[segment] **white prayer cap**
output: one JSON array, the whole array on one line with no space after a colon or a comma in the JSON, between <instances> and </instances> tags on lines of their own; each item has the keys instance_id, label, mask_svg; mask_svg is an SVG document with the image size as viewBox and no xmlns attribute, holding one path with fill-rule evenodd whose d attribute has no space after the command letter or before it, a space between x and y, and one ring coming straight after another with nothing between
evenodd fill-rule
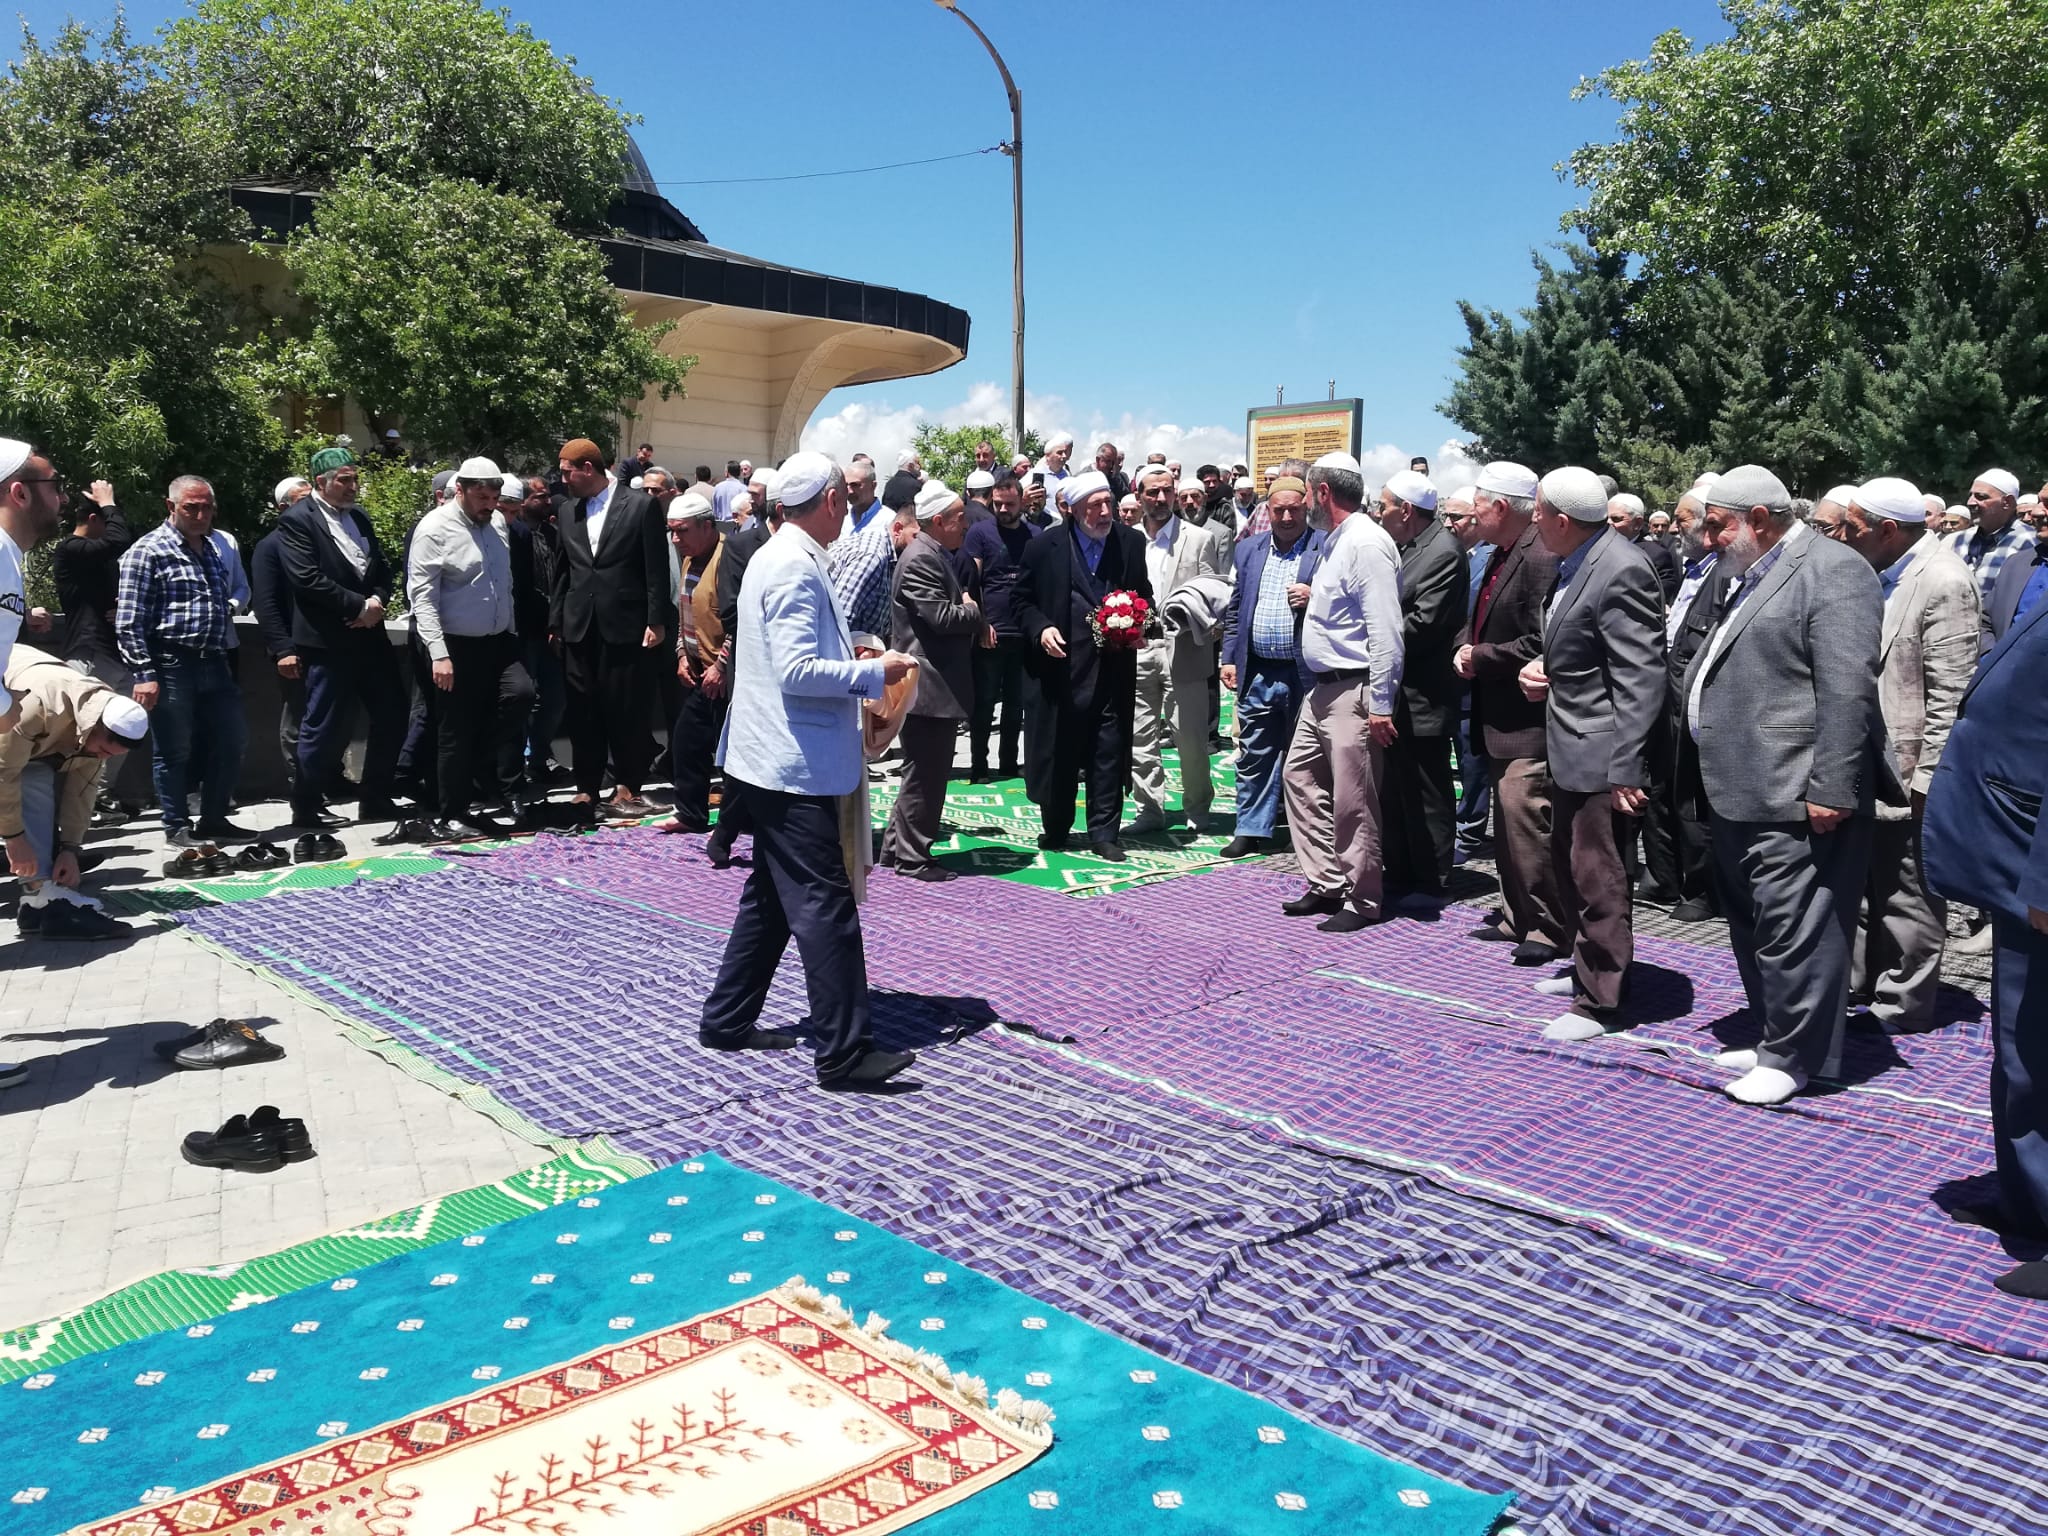
<instances>
[{"instance_id":1,"label":"white prayer cap","mask_svg":"<svg viewBox=\"0 0 2048 1536\"><path fill-rule=\"evenodd\" d=\"M1535 472L1520 464L1510 461L1495 461L1487 463L1479 474L1475 486L1476 491L1495 495L1534 499L1538 493L1539 480Z\"/></svg>"},{"instance_id":2,"label":"white prayer cap","mask_svg":"<svg viewBox=\"0 0 2048 1536\"><path fill-rule=\"evenodd\" d=\"M629 488L639 490L644 488L644 482L642 476L634 476L629 483Z\"/></svg>"},{"instance_id":3,"label":"white prayer cap","mask_svg":"<svg viewBox=\"0 0 2048 1536\"><path fill-rule=\"evenodd\" d=\"M1111 489L1107 475L1092 469L1070 477L1060 483L1059 498L1061 505L1070 508L1078 506L1094 493Z\"/></svg>"},{"instance_id":4,"label":"white prayer cap","mask_svg":"<svg viewBox=\"0 0 2048 1536\"><path fill-rule=\"evenodd\" d=\"M1958 517L1968 521L1972 518L1971 510L1963 505L1951 505L1946 508L1946 515Z\"/></svg>"},{"instance_id":5,"label":"white prayer cap","mask_svg":"<svg viewBox=\"0 0 2048 1536\"><path fill-rule=\"evenodd\" d=\"M1141 488L1148 479L1163 476L1171 484L1174 477L1165 465L1149 463L1140 467L1132 477L1133 489Z\"/></svg>"},{"instance_id":6,"label":"white prayer cap","mask_svg":"<svg viewBox=\"0 0 2048 1536\"><path fill-rule=\"evenodd\" d=\"M771 499L778 500L786 506L801 506L814 500L831 482L837 470L834 463L827 455L814 451L800 451L784 461L779 472L779 482L771 491Z\"/></svg>"},{"instance_id":7,"label":"white prayer cap","mask_svg":"<svg viewBox=\"0 0 2048 1536\"><path fill-rule=\"evenodd\" d=\"M759 509L764 511L768 505L780 503L783 478L780 472L771 467L757 472L749 481L749 485L758 484L762 486L762 494L758 502Z\"/></svg>"},{"instance_id":8,"label":"white prayer cap","mask_svg":"<svg viewBox=\"0 0 2048 1536\"><path fill-rule=\"evenodd\" d=\"M1993 468L1982 472L1975 477L1974 484L1983 484L1991 486L2005 496L2017 497L2019 490L2019 483L2016 476L2010 472L2000 468Z\"/></svg>"},{"instance_id":9,"label":"white prayer cap","mask_svg":"<svg viewBox=\"0 0 2048 1536\"><path fill-rule=\"evenodd\" d=\"M1851 484L1841 484L1832 488L1821 498L1821 502L1835 504L1846 509L1857 496L1858 487ZM1874 485L1879 484L1906 483L1902 481L1894 482L1891 478L1869 482Z\"/></svg>"},{"instance_id":10,"label":"white prayer cap","mask_svg":"<svg viewBox=\"0 0 2048 1536\"><path fill-rule=\"evenodd\" d=\"M1233 483L1233 491L1256 490L1255 482L1248 476L1238 476Z\"/></svg>"},{"instance_id":11,"label":"white prayer cap","mask_svg":"<svg viewBox=\"0 0 2048 1536\"><path fill-rule=\"evenodd\" d=\"M1748 512L1751 508L1762 506L1777 512L1789 510L1792 500L1789 490L1775 473L1759 465L1740 465L1722 473L1713 485L1702 493L1705 504Z\"/></svg>"},{"instance_id":12,"label":"white prayer cap","mask_svg":"<svg viewBox=\"0 0 2048 1536\"><path fill-rule=\"evenodd\" d=\"M1017 454L1011 461L1011 468L1014 473L1018 472L1029 473L1032 467L1032 462L1029 456L1024 454Z\"/></svg>"},{"instance_id":13,"label":"white prayer cap","mask_svg":"<svg viewBox=\"0 0 2048 1536\"><path fill-rule=\"evenodd\" d=\"M994 475L988 470L976 469L968 474L965 481L965 488L969 491L992 489L995 482Z\"/></svg>"},{"instance_id":14,"label":"white prayer cap","mask_svg":"<svg viewBox=\"0 0 2048 1536\"><path fill-rule=\"evenodd\" d=\"M112 695L106 702L100 722L112 735L131 742L141 740L147 732L149 717L147 709L128 698L120 695Z\"/></svg>"},{"instance_id":15,"label":"white prayer cap","mask_svg":"<svg viewBox=\"0 0 2048 1536\"><path fill-rule=\"evenodd\" d=\"M1438 497L1436 488L1427 477L1412 469L1403 469L1390 476L1385 483L1384 489L1412 507L1427 511L1436 511Z\"/></svg>"},{"instance_id":16,"label":"white prayer cap","mask_svg":"<svg viewBox=\"0 0 2048 1536\"><path fill-rule=\"evenodd\" d=\"M280 507L284 505L289 494L302 487L311 490L310 482L300 476L288 476L277 483L273 491L273 504Z\"/></svg>"},{"instance_id":17,"label":"white prayer cap","mask_svg":"<svg viewBox=\"0 0 2048 1536\"><path fill-rule=\"evenodd\" d=\"M2040 503L2038 495L2030 492L2021 495L2018 499L2018 507L2025 509L2038 507Z\"/></svg>"},{"instance_id":18,"label":"white prayer cap","mask_svg":"<svg viewBox=\"0 0 2048 1536\"><path fill-rule=\"evenodd\" d=\"M666 522L671 525L696 519L711 520L716 516L713 503L699 492L692 490L684 493L671 501L666 513Z\"/></svg>"},{"instance_id":19,"label":"white prayer cap","mask_svg":"<svg viewBox=\"0 0 2048 1536\"><path fill-rule=\"evenodd\" d=\"M527 493L525 482L517 475L508 473L503 476L500 491L500 500L514 500L523 501Z\"/></svg>"},{"instance_id":20,"label":"white prayer cap","mask_svg":"<svg viewBox=\"0 0 2048 1536\"><path fill-rule=\"evenodd\" d=\"M1176 486L1176 493L1197 492L1206 494L1207 489L1200 480L1189 478L1182 478Z\"/></svg>"},{"instance_id":21,"label":"white prayer cap","mask_svg":"<svg viewBox=\"0 0 2048 1536\"><path fill-rule=\"evenodd\" d=\"M1350 454L1340 451L1325 454L1316 461L1312 468L1340 470L1363 477L1363 470L1358 460ZM1269 476L1273 471L1269 470Z\"/></svg>"},{"instance_id":22,"label":"white prayer cap","mask_svg":"<svg viewBox=\"0 0 2048 1536\"><path fill-rule=\"evenodd\" d=\"M1071 448L1076 440L1070 432L1058 432L1047 440L1045 446L1048 452L1063 448Z\"/></svg>"},{"instance_id":23,"label":"white prayer cap","mask_svg":"<svg viewBox=\"0 0 2048 1536\"><path fill-rule=\"evenodd\" d=\"M1646 516L1646 508L1641 498L1631 493L1617 492L1610 500L1610 509L1614 503L1619 503L1634 516Z\"/></svg>"},{"instance_id":24,"label":"white prayer cap","mask_svg":"<svg viewBox=\"0 0 2048 1536\"><path fill-rule=\"evenodd\" d=\"M1606 520L1608 498L1605 488L1594 473L1581 467L1568 466L1548 472L1539 482L1539 496L1551 509L1577 522L1602 523Z\"/></svg>"},{"instance_id":25,"label":"white prayer cap","mask_svg":"<svg viewBox=\"0 0 2048 1536\"><path fill-rule=\"evenodd\" d=\"M913 503L917 520L920 524L931 521L942 515L961 502L962 498L941 481L935 478L926 482L918 491Z\"/></svg>"},{"instance_id":26,"label":"white prayer cap","mask_svg":"<svg viewBox=\"0 0 2048 1536\"><path fill-rule=\"evenodd\" d=\"M1922 494L1915 485L1899 477L1879 477L1851 490L1843 505L1851 500L1868 515L1897 522L1924 525L1928 514Z\"/></svg>"},{"instance_id":27,"label":"white prayer cap","mask_svg":"<svg viewBox=\"0 0 2048 1536\"><path fill-rule=\"evenodd\" d=\"M0 438L0 480L4 480L18 473L33 452L30 444L10 438Z\"/></svg>"},{"instance_id":28,"label":"white prayer cap","mask_svg":"<svg viewBox=\"0 0 2048 1536\"><path fill-rule=\"evenodd\" d=\"M1477 489L1476 485L1468 484L1458 488L1442 499L1442 505L1458 504L1469 507L1473 504Z\"/></svg>"},{"instance_id":29,"label":"white prayer cap","mask_svg":"<svg viewBox=\"0 0 2048 1536\"><path fill-rule=\"evenodd\" d=\"M919 461L915 449L906 449L899 453L897 461L897 471L902 472L909 469Z\"/></svg>"},{"instance_id":30,"label":"white prayer cap","mask_svg":"<svg viewBox=\"0 0 2048 1536\"><path fill-rule=\"evenodd\" d=\"M1692 488L1703 491L1711 486L1711 483L1719 478L1719 472L1711 471L1703 471L1696 479Z\"/></svg>"},{"instance_id":31,"label":"white prayer cap","mask_svg":"<svg viewBox=\"0 0 2048 1536\"><path fill-rule=\"evenodd\" d=\"M490 458L475 456L465 460L456 470L455 479L467 481L501 481L503 477L502 471Z\"/></svg>"}]
</instances>

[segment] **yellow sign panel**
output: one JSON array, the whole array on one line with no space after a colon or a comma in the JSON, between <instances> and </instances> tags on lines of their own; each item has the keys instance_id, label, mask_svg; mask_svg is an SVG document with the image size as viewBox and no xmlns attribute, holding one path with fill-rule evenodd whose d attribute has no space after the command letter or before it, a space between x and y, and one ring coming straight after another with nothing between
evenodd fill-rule
<instances>
[{"instance_id":1,"label":"yellow sign panel","mask_svg":"<svg viewBox=\"0 0 2048 1536\"><path fill-rule=\"evenodd\" d=\"M1343 401L1254 410L1248 417L1249 461L1253 477L1263 491L1266 470L1288 458L1300 458L1310 463L1330 452L1357 452L1359 401Z\"/></svg>"}]
</instances>

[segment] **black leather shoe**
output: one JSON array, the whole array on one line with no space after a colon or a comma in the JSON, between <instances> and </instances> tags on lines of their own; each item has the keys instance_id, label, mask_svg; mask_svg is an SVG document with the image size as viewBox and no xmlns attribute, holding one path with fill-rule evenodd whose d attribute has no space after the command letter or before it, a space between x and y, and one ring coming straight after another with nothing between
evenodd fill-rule
<instances>
[{"instance_id":1,"label":"black leather shoe","mask_svg":"<svg viewBox=\"0 0 2048 1536\"><path fill-rule=\"evenodd\" d=\"M166 846L177 849L209 849L215 846L210 839L202 835L194 827L178 827L166 834Z\"/></svg>"},{"instance_id":2,"label":"black leather shoe","mask_svg":"<svg viewBox=\"0 0 2048 1536\"><path fill-rule=\"evenodd\" d=\"M17 911L17 921L19 932L26 937L40 933L44 908L38 907L18 906Z\"/></svg>"},{"instance_id":3,"label":"black leather shoe","mask_svg":"<svg viewBox=\"0 0 2048 1536\"><path fill-rule=\"evenodd\" d=\"M101 941L132 937L132 931L124 924L101 910L64 900L52 900L42 908L41 936L48 939ZM23 909L23 916L35 909Z\"/></svg>"},{"instance_id":4,"label":"black leather shoe","mask_svg":"<svg viewBox=\"0 0 2048 1536\"><path fill-rule=\"evenodd\" d=\"M779 1051L793 1048L801 1043L797 1036L781 1031L753 1028L743 1037L730 1040L716 1040L699 1037L700 1043L709 1049L725 1052L754 1051Z\"/></svg>"},{"instance_id":5,"label":"black leather shoe","mask_svg":"<svg viewBox=\"0 0 2048 1536\"><path fill-rule=\"evenodd\" d=\"M213 819L202 818L195 829L200 836L210 841L231 840L248 840L256 835L252 830L238 825L225 818Z\"/></svg>"},{"instance_id":6,"label":"black leather shoe","mask_svg":"<svg viewBox=\"0 0 2048 1536\"><path fill-rule=\"evenodd\" d=\"M1342 897L1320 893L1310 888L1298 897L1280 904L1283 914L1292 917L1334 914L1345 910L1345 903Z\"/></svg>"},{"instance_id":7,"label":"black leather shoe","mask_svg":"<svg viewBox=\"0 0 2048 1536\"><path fill-rule=\"evenodd\" d=\"M732 843L728 840L721 840L715 832L706 842L705 853L708 861L714 868L723 869L730 867L732 859Z\"/></svg>"},{"instance_id":8,"label":"black leather shoe","mask_svg":"<svg viewBox=\"0 0 2048 1536\"><path fill-rule=\"evenodd\" d=\"M830 1079L820 1079L820 1087L830 1091L856 1091L877 1086L913 1065L917 1059L915 1053L870 1050L846 1071Z\"/></svg>"},{"instance_id":9,"label":"black leather shoe","mask_svg":"<svg viewBox=\"0 0 2048 1536\"><path fill-rule=\"evenodd\" d=\"M1669 915L1675 921L1687 923L1700 923L1714 920L1717 914L1712 907L1703 901L1687 900L1679 903L1672 908Z\"/></svg>"},{"instance_id":10,"label":"black leather shoe","mask_svg":"<svg viewBox=\"0 0 2048 1536\"><path fill-rule=\"evenodd\" d=\"M284 1048L265 1039L246 1020L222 1018L210 1021L199 1040L176 1051L170 1058L178 1068L185 1070L221 1070L235 1066L273 1061L285 1057Z\"/></svg>"},{"instance_id":11,"label":"black leather shoe","mask_svg":"<svg viewBox=\"0 0 2048 1536\"><path fill-rule=\"evenodd\" d=\"M1262 852L1265 839L1258 837L1236 836L1220 850L1220 858L1235 860Z\"/></svg>"},{"instance_id":12,"label":"black leather shoe","mask_svg":"<svg viewBox=\"0 0 2048 1536\"><path fill-rule=\"evenodd\" d=\"M1315 925L1319 931L1330 933L1347 933L1381 925L1389 921L1389 914L1383 910L1372 914L1364 914L1348 907L1331 915Z\"/></svg>"},{"instance_id":13,"label":"black leather shoe","mask_svg":"<svg viewBox=\"0 0 2048 1536\"><path fill-rule=\"evenodd\" d=\"M247 1116L235 1115L213 1132L192 1132L185 1137L181 1149L184 1160L197 1166L223 1168L252 1172L271 1172L283 1165L286 1156L275 1131L252 1129Z\"/></svg>"},{"instance_id":14,"label":"black leather shoe","mask_svg":"<svg viewBox=\"0 0 2048 1536\"><path fill-rule=\"evenodd\" d=\"M291 864L291 854L274 841L262 840L251 844L235 857L234 864L237 869L247 871L259 871Z\"/></svg>"},{"instance_id":15,"label":"black leather shoe","mask_svg":"<svg viewBox=\"0 0 2048 1536\"><path fill-rule=\"evenodd\" d=\"M1511 953L1512 962L1518 966L1538 966L1551 964L1561 959L1561 952L1546 942L1532 939L1517 944Z\"/></svg>"},{"instance_id":16,"label":"black leather shoe","mask_svg":"<svg viewBox=\"0 0 2048 1536\"><path fill-rule=\"evenodd\" d=\"M472 830L467 823L445 818L438 818L426 823L428 836L423 841L439 844L457 843L476 840L482 835Z\"/></svg>"},{"instance_id":17,"label":"black leather shoe","mask_svg":"<svg viewBox=\"0 0 2048 1536\"><path fill-rule=\"evenodd\" d=\"M896 873L903 877L931 883L941 883L959 878L958 872L937 864L930 864L911 868L896 867Z\"/></svg>"},{"instance_id":18,"label":"black leather shoe","mask_svg":"<svg viewBox=\"0 0 2048 1536\"><path fill-rule=\"evenodd\" d=\"M409 843L423 843L433 840L431 825L427 820L420 818L410 818L396 823L389 831L375 835L369 840L375 846L392 846Z\"/></svg>"},{"instance_id":19,"label":"black leather shoe","mask_svg":"<svg viewBox=\"0 0 2048 1536\"><path fill-rule=\"evenodd\" d=\"M1486 923L1470 931L1467 937L1480 942L1517 944L1516 940L1493 923Z\"/></svg>"},{"instance_id":20,"label":"black leather shoe","mask_svg":"<svg viewBox=\"0 0 2048 1536\"><path fill-rule=\"evenodd\" d=\"M508 836L508 829L489 814L478 810L470 814L453 818L456 825L464 829L471 839L499 839Z\"/></svg>"},{"instance_id":21,"label":"black leather shoe","mask_svg":"<svg viewBox=\"0 0 2048 1536\"><path fill-rule=\"evenodd\" d=\"M309 1134L303 1119L282 1117L276 1106L266 1105L260 1107L247 1118L251 1132L271 1134L278 1140L284 1162L297 1162L310 1159L314 1154Z\"/></svg>"},{"instance_id":22,"label":"black leather shoe","mask_svg":"<svg viewBox=\"0 0 2048 1536\"><path fill-rule=\"evenodd\" d=\"M1112 840L1091 843L1089 851L1092 856L1111 862L1120 863L1126 861L1128 855L1120 843Z\"/></svg>"}]
</instances>

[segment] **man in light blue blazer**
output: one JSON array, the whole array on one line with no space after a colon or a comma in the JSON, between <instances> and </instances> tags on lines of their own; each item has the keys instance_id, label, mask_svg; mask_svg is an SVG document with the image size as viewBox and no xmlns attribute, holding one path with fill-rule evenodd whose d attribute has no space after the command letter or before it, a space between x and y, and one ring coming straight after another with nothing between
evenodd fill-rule
<instances>
[{"instance_id":1,"label":"man in light blue blazer","mask_svg":"<svg viewBox=\"0 0 2048 1536\"><path fill-rule=\"evenodd\" d=\"M803 451L781 467L782 527L749 560L739 596L732 695L719 752L729 796L742 801L753 832L753 865L719 972L700 1019L699 1042L715 1050L781 1050L797 1045L796 1036L757 1025L765 999L789 940L794 937L805 966L818 1079L828 1089L861 1089L881 1083L914 1062L913 1053L878 1050L870 1034L867 976L858 913L842 852L837 799L864 782L860 706L909 673L913 660L893 650L876 659L857 659L827 573L825 550L840 533L846 510L844 473L826 456Z\"/></svg>"}]
</instances>

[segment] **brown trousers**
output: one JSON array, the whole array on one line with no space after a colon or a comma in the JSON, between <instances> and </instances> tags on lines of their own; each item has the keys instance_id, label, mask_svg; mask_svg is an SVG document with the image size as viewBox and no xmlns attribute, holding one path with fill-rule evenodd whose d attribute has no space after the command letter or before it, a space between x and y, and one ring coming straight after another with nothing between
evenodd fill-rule
<instances>
[{"instance_id":1,"label":"brown trousers","mask_svg":"<svg viewBox=\"0 0 2048 1536\"><path fill-rule=\"evenodd\" d=\"M1580 992L1577 1007L1596 1012L1612 1011L1621 1004L1626 973L1633 956L1631 891L1623 864L1617 821L1609 789L1580 794L1553 786L1551 851L1564 917L1573 938L1573 961Z\"/></svg>"},{"instance_id":2,"label":"brown trousers","mask_svg":"<svg viewBox=\"0 0 2048 1536\"><path fill-rule=\"evenodd\" d=\"M1333 680L1312 686L1298 715L1281 777L1295 855L1311 892L1341 896L1354 910L1369 916L1379 912L1384 894L1380 842L1380 781L1382 750L1369 736L1368 682Z\"/></svg>"},{"instance_id":3,"label":"brown trousers","mask_svg":"<svg viewBox=\"0 0 2048 1536\"><path fill-rule=\"evenodd\" d=\"M1570 931L1564 915L1552 847L1553 789L1544 758L1488 759L1494 788L1498 832L1495 855L1508 927L1516 941L1542 941L1562 952L1569 946Z\"/></svg>"}]
</instances>

